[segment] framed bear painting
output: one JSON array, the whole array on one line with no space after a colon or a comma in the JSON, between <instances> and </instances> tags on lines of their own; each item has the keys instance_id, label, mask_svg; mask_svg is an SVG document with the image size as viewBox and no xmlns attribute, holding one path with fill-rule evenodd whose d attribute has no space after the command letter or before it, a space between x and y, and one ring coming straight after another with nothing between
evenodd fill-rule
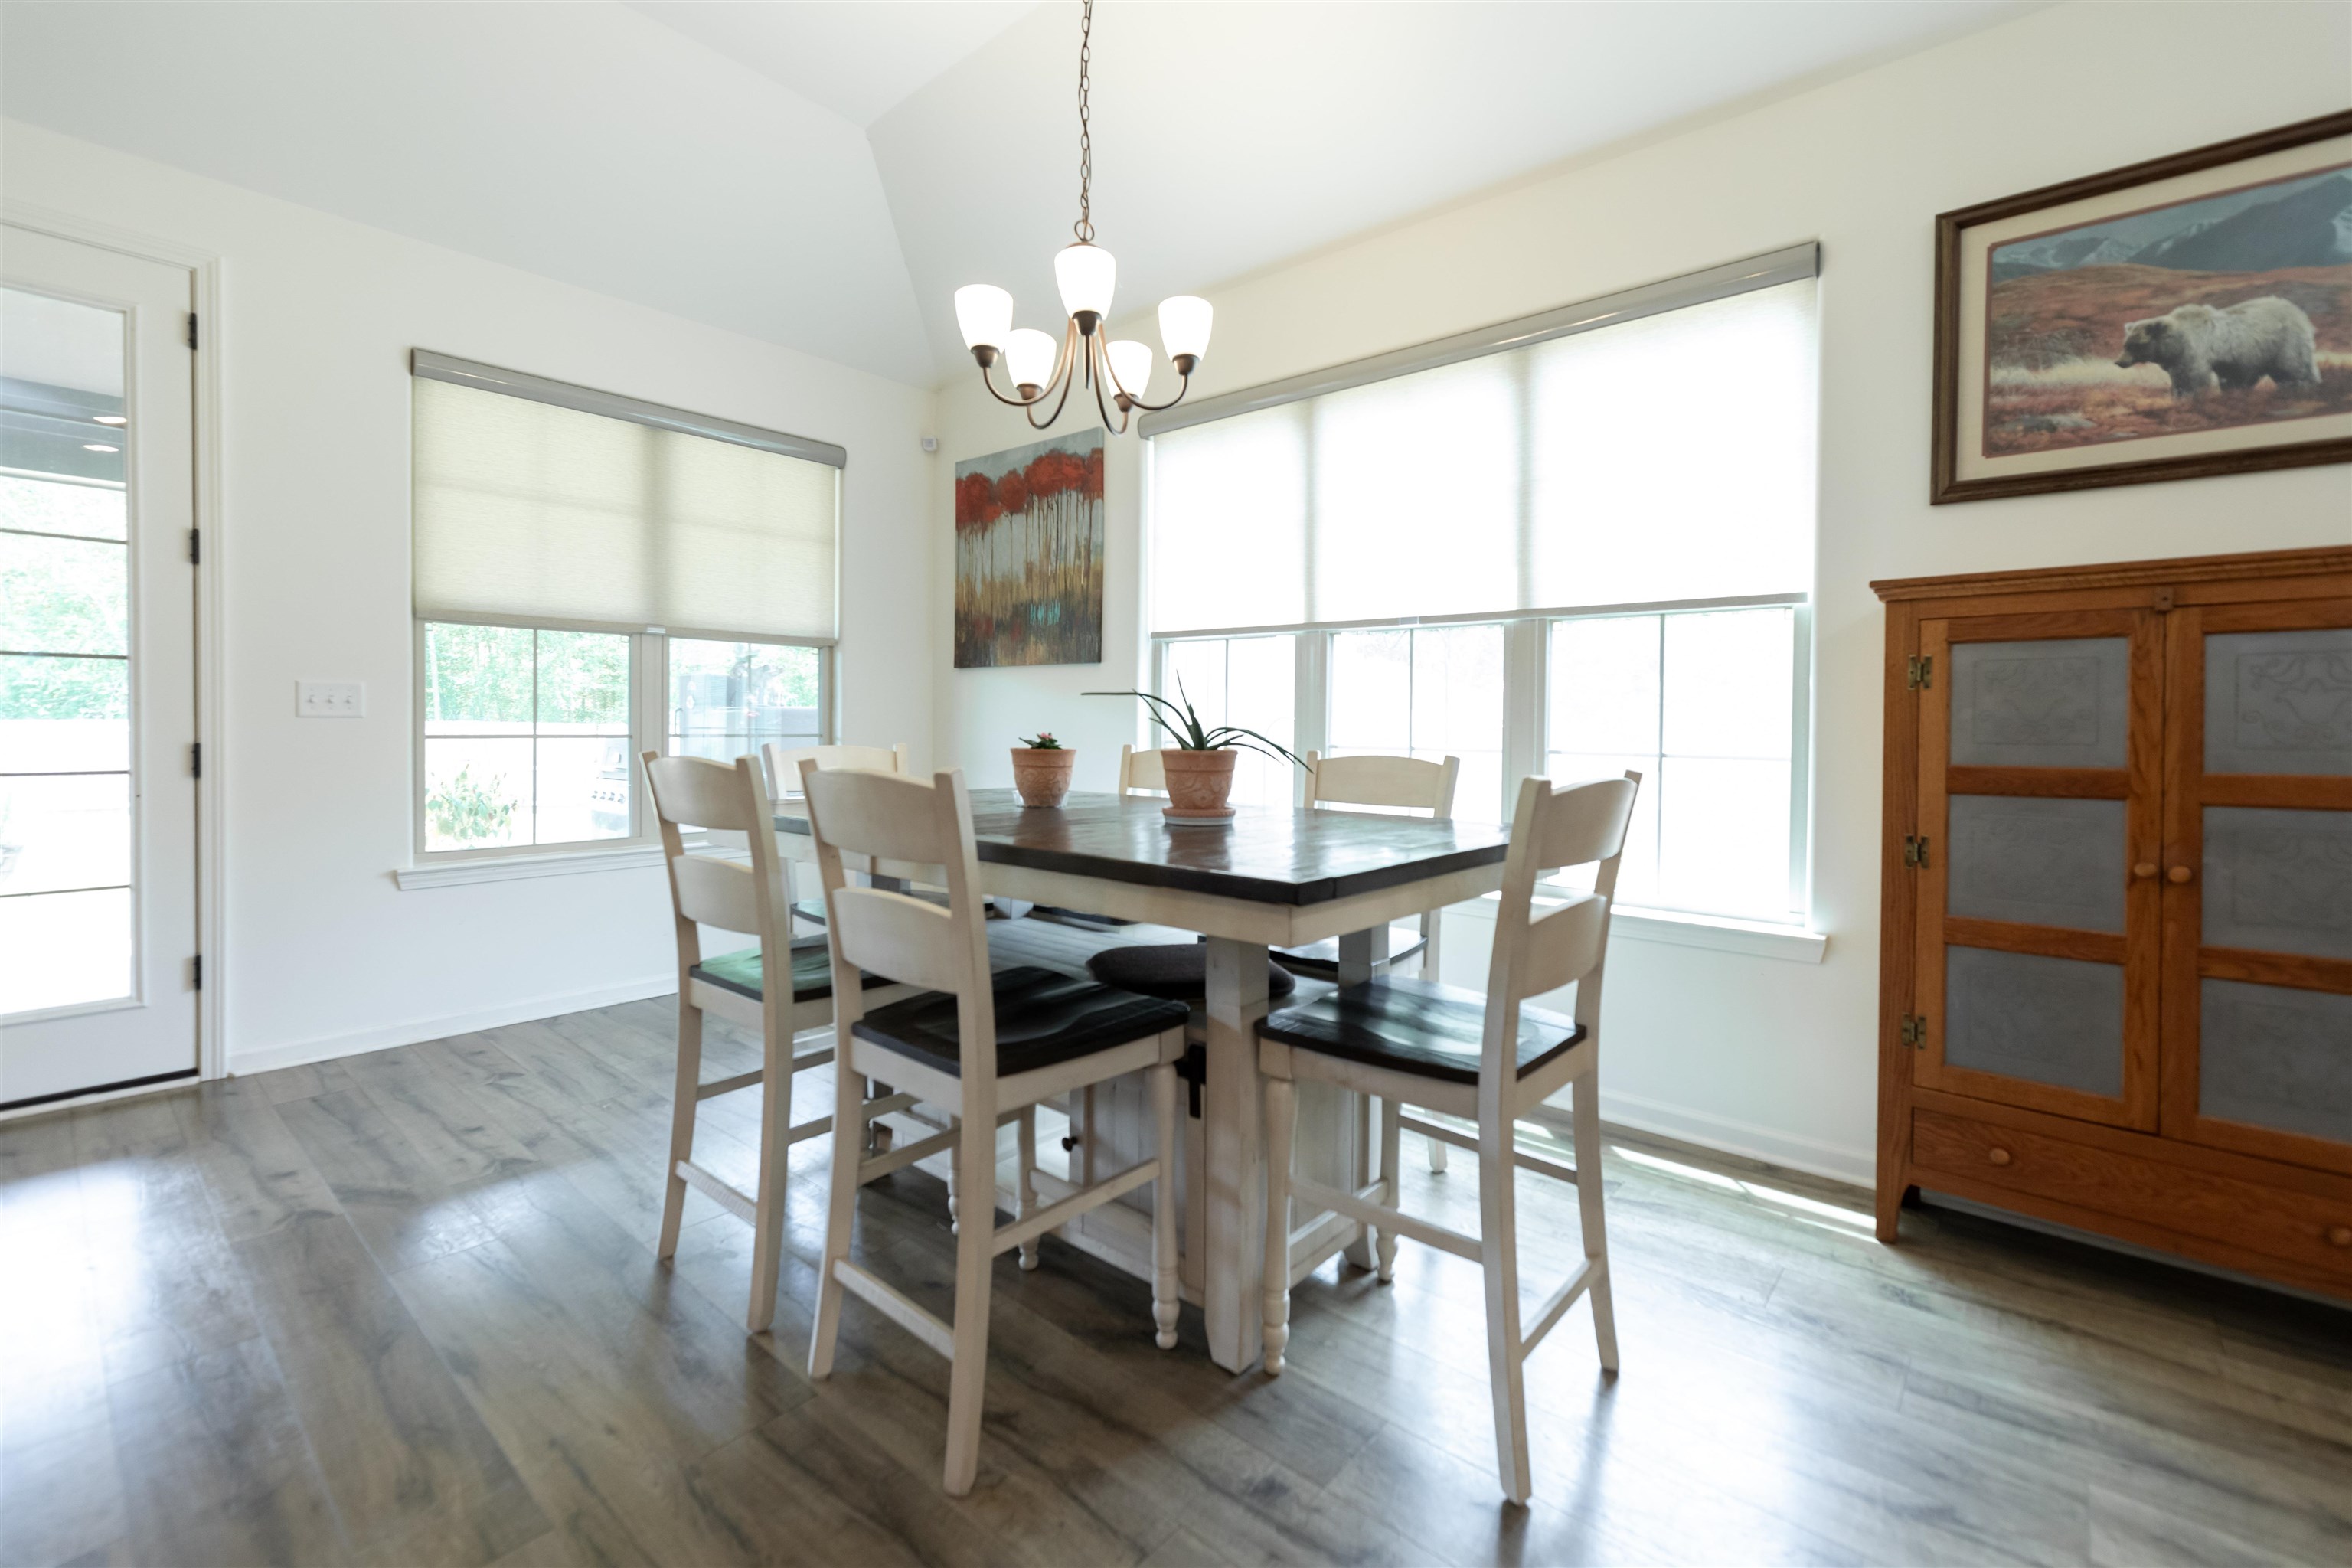
<instances>
[{"instance_id":1,"label":"framed bear painting","mask_svg":"<svg viewBox=\"0 0 2352 1568\"><path fill-rule=\"evenodd\" d=\"M1931 500L1939 503L2352 460L2352 112L2343 112L1938 216L1937 228L1934 418Z\"/></svg>"}]
</instances>

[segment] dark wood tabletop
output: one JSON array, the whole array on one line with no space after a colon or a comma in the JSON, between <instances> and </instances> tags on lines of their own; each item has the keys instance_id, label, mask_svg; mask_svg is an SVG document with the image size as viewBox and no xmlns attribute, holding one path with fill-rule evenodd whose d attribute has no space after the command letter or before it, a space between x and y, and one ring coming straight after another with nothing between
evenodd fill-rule
<instances>
[{"instance_id":1,"label":"dark wood tabletop","mask_svg":"<svg viewBox=\"0 0 2352 1568\"><path fill-rule=\"evenodd\" d=\"M1072 792L1060 808L1025 809L1010 788L971 791L978 858L989 862L1269 903L1306 905L1361 894L1506 859L1508 834L1503 827L1326 809L1310 811L1242 805L1227 825L1179 825L1165 819L1160 798ZM779 813L778 830L805 835L809 826L804 815Z\"/></svg>"}]
</instances>

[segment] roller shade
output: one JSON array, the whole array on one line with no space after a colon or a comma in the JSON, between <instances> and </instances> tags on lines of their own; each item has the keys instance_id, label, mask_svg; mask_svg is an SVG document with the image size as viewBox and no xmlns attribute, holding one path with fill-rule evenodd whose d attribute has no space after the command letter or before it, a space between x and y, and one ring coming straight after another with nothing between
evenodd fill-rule
<instances>
[{"instance_id":1,"label":"roller shade","mask_svg":"<svg viewBox=\"0 0 2352 1568\"><path fill-rule=\"evenodd\" d=\"M1643 289L1178 409L1150 423L1150 630L1158 636L1500 615L1701 598L1802 595L1811 585L1817 408L1814 250L1809 246Z\"/></svg>"},{"instance_id":2,"label":"roller shade","mask_svg":"<svg viewBox=\"0 0 2352 1568\"><path fill-rule=\"evenodd\" d=\"M512 618L634 631L653 626L685 631L831 639L837 632L836 566L841 449L419 352L414 388L414 605L420 618Z\"/></svg>"}]
</instances>

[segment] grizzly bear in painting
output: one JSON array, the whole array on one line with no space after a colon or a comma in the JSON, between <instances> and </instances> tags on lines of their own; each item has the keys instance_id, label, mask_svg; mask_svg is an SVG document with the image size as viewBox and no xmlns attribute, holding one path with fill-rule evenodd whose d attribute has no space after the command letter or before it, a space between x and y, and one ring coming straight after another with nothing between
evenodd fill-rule
<instances>
[{"instance_id":1,"label":"grizzly bear in painting","mask_svg":"<svg viewBox=\"0 0 2352 1568\"><path fill-rule=\"evenodd\" d=\"M2315 333L2308 315L2290 301L2273 296L2252 300L2220 310L2205 304L2182 304L2165 316L2131 321L2126 325L2123 353L2114 363L2124 369L2146 363L2162 366L2168 372L2175 397L2194 396L2217 388L2238 389L2254 386L2267 375L2278 386L2319 384Z\"/></svg>"}]
</instances>

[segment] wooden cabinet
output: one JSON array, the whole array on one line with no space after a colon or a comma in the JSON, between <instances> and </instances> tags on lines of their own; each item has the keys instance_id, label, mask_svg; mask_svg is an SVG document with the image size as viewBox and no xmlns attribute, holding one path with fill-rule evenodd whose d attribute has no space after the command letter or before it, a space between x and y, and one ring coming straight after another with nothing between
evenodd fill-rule
<instances>
[{"instance_id":1,"label":"wooden cabinet","mask_svg":"<svg viewBox=\"0 0 2352 1568\"><path fill-rule=\"evenodd\" d=\"M2352 1297L2352 548L1877 583L1888 610L1877 1233L1892 1242L1905 1196L1921 1185L2305 1287Z\"/></svg>"}]
</instances>

